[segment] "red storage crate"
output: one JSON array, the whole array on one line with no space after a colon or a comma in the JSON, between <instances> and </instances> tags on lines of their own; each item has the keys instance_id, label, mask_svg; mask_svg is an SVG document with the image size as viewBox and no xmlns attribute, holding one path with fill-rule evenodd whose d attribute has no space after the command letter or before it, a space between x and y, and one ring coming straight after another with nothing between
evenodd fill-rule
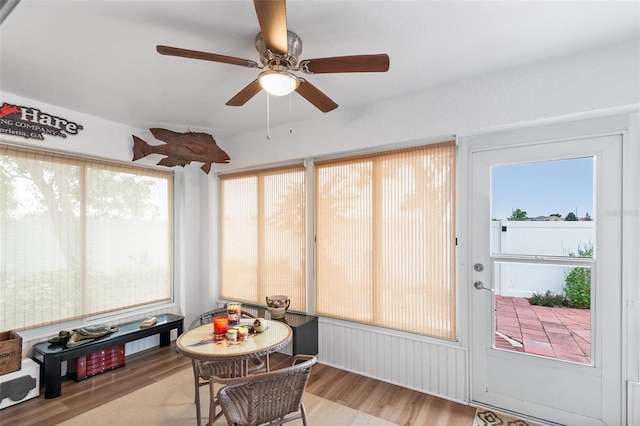
<instances>
[{"instance_id":1,"label":"red storage crate","mask_svg":"<svg viewBox=\"0 0 640 426\"><path fill-rule=\"evenodd\" d=\"M67 362L67 375L76 381L80 381L92 376L103 373L110 370L121 367L125 365L125 345L121 345L89 354Z\"/></svg>"}]
</instances>

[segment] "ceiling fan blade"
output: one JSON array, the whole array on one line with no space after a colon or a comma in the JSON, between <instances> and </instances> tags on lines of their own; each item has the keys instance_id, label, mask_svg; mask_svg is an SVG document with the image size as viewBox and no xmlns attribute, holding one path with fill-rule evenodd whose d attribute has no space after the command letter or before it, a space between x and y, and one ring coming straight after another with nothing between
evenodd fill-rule
<instances>
[{"instance_id":1,"label":"ceiling fan blade","mask_svg":"<svg viewBox=\"0 0 640 426\"><path fill-rule=\"evenodd\" d=\"M286 20L286 4L285 0L254 0L254 4L262 35L266 48L275 54L284 55L288 54L287 18Z\"/></svg>"},{"instance_id":2,"label":"ceiling fan blade","mask_svg":"<svg viewBox=\"0 0 640 426\"><path fill-rule=\"evenodd\" d=\"M156 47L157 52L163 55L182 57L194 59L205 60L229 64L242 66L250 68L258 68L258 64L254 61L239 58L216 54L179 48L160 45Z\"/></svg>"},{"instance_id":3,"label":"ceiling fan blade","mask_svg":"<svg viewBox=\"0 0 640 426\"><path fill-rule=\"evenodd\" d=\"M307 59L300 61L299 67L301 71L311 74L328 73L365 72L386 72L389 68L389 56L386 54L376 54L372 55L358 55L335 57L320 58L314 59Z\"/></svg>"},{"instance_id":4,"label":"ceiling fan blade","mask_svg":"<svg viewBox=\"0 0 640 426\"><path fill-rule=\"evenodd\" d=\"M300 83L296 91L298 93L308 101L315 106L320 110L325 113L333 110L339 106L337 104L309 82L301 78L299 79Z\"/></svg>"},{"instance_id":5,"label":"ceiling fan blade","mask_svg":"<svg viewBox=\"0 0 640 426\"><path fill-rule=\"evenodd\" d=\"M262 90L262 88L257 78L244 88L228 101L226 103L227 106L242 106L248 101Z\"/></svg>"}]
</instances>

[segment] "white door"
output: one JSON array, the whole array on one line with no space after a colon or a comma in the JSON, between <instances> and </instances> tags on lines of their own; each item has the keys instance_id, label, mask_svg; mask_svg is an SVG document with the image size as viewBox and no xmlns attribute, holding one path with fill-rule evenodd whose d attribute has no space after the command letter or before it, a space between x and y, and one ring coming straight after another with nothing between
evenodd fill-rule
<instances>
[{"instance_id":1,"label":"white door","mask_svg":"<svg viewBox=\"0 0 640 426\"><path fill-rule=\"evenodd\" d=\"M471 400L479 404L562 424L577 425L603 424L618 425L622 423L621 332L621 222L620 214L622 189L622 135L608 134L574 139L546 140L532 131L495 136L495 141L488 135L469 139L470 243L471 362ZM527 298L533 294L550 296L563 292L568 280L572 281L573 301L579 302L575 279L588 286L585 295L583 286L581 296L590 296L590 308L546 308L531 305ZM552 194L557 187L563 187L567 199L572 199L579 190L591 205L592 211L555 210L553 202L562 207L565 200ZM506 220L498 211L510 196L524 205L511 205L511 217L520 219L555 214L548 220ZM557 216L573 218L569 213L592 221L559 221ZM584 168L585 161L590 172L579 176L571 175L570 170ZM537 211L541 205L548 210Z\"/></svg>"}]
</instances>

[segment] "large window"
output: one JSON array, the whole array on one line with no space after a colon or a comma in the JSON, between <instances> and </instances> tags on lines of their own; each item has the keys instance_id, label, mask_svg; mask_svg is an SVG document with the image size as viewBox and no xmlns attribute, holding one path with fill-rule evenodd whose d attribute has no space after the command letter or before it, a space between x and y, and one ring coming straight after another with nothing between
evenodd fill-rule
<instances>
[{"instance_id":1,"label":"large window","mask_svg":"<svg viewBox=\"0 0 640 426\"><path fill-rule=\"evenodd\" d=\"M264 305L266 296L277 295L286 295L291 299L291 310L306 311L306 270L305 169L302 166L225 176L221 178L221 297L228 299Z\"/></svg>"},{"instance_id":2,"label":"large window","mask_svg":"<svg viewBox=\"0 0 640 426\"><path fill-rule=\"evenodd\" d=\"M450 339L455 339L455 146L452 142L372 155L326 161L316 163L316 308L317 314Z\"/></svg>"},{"instance_id":3,"label":"large window","mask_svg":"<svg viewBox=\"0 0 640 426\"><path fill-rule=\"evenodd\" d=\"M172 299L172 174L167 172L0 145L0 330L29 328Z\"/></svg>"}]
</instances>

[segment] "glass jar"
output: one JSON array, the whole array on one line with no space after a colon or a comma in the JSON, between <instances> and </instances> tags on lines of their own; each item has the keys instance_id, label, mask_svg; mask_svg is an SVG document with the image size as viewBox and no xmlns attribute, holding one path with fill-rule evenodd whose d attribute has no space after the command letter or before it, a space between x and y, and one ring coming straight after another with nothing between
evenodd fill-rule
<instances>
[{"instance_id":1,"label":"glass jar","mask_svg":"<svg viewBox=\"0 0 640 426\"><path fill-rule=\"evenodd\" d=\"M242 309L241 308L242 304L239 302L232 302L227 304L227 316L229 325L236 325L240 324L240 321Z\"/></svg>"}]
</instances>

